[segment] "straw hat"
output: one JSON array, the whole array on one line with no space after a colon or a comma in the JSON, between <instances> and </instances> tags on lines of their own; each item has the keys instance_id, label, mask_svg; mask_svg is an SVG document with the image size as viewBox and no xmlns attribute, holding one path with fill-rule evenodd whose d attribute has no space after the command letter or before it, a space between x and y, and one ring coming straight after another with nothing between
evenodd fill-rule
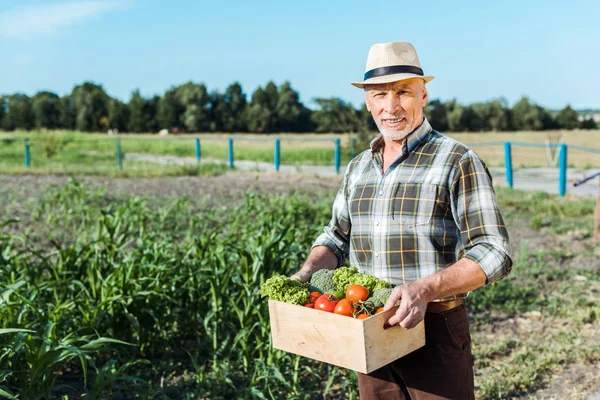
<instances>
[{"instance_id":1,"label":"straw hat","mask_svg":"<svg viewBox=\"0 0 600 400\"><path fill-rule=\"evenodd\" d=\"M412 78L421 78L426 82L433 80L434 76L424 76L416 51L413 45L407 42L392 42L388 43L381 43L375 44L370 48L367 60L363 82L351 82L351 84L359 88L363 88L367 84L378 84L394 82Z\"/></svg>"}]
</instances>

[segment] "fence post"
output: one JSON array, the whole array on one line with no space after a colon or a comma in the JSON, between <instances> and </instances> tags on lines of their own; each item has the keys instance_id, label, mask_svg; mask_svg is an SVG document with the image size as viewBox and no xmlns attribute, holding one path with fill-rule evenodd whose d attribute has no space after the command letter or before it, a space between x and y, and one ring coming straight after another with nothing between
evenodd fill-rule
<instances>
[{"instance_id":1,"label":"fence post","mask_svg":"<svg viewBox=\"0 0 600 400\"><path fill-rule=\"evenodd\" d=\"M561 144L559 151L559 165L560 169L559 178L559 192L560 196L564 196L566 192L567 168L567 144Z\"/></svg>"},{"instance_id":2,"label":"fence post","mask_svg":"<svg viewBox=\"0 0 600 400\"><path fill-rule=\"evenodd\" d=\"M230 168L234 168L234 161L233 142L233 138L229 138L228 140L229 146L228 154L229 160L229 164Z\"/></svg>"},{"instance_id":3,"label":"fence post","mask_svg":"<svg viewBox=\"0 0 600 400\"><path fill-rule=\"evenodd\" d=\"M513 175L512 164L511 143L509 142L505 142L505 162L506 176L507 182L510 188L513 188Z\"/></svg>"},{"instance_id":4,"label":"fence post","mask_svg":"<svg viewBox=\"0 0 600 400\"><path fill-rule=\"evenodd\" d=\"M280 167L280 139L276 137L275 141L274 156L274 160L275 170L278 171L279 171Z\"/></svg>"},{"instance_id":5,"label":"fence post","mask_svg":"<svg viewBox=\"0 0 600 400\"><path fill-rule=\"evenodd\" d=\"M25 139L25 165L28 169L30 166L30 146L29 139Z\"/></svg>"},{"instance_id":6,"label":"fence post","mask_svg":"<svg viewBox=\"0 0 600 400\"><path fill-rule=\"evenodd\" d=\"M201 158L201 154L200 139L198 138L196 138L195 143L195 148L197 164L200 164Z\"/></svg>"},{"instance_id":7,"label":"fence post","mask_svg":"<svg viewBox=\"0 0 600 400\"><path fill-rule=\"evenodd\" d=\"M355 150L356 145L356 141L357 141L355 137L352 137L351 142L350 157L353 158L356 156L356 148Z\"/></svg>"},{"instance_id":8,"label":"fence post","mask_svg":"<svg viewBox=\"0 0 600 400\"><path fill-rule=\"evenodd\" d=\"M341 139L337 138L335 140L335 165L336 173L339 173L340 167L340 140Z\"/></svg>"},{"instance_id":9,"label":"fence post","mask_svg":"<svg viewBox=\"0 0 600 400\"><path fill-rule=\"evenodd\" d=\"M121 147L120 138L117 138L116 141L116 146L117 160L118 166L121 170L122 168L122 158Z\"/></svg>"}]
</instances>

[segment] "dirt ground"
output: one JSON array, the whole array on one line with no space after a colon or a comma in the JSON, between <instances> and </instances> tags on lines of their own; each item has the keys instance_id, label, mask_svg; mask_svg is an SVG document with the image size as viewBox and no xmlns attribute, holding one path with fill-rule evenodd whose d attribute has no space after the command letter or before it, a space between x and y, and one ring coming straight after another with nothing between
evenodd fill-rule
<instances>
[{"instance_id":1,"label":"dirt ground","mask_svg":"<svg viewBox=\"0 0 600 400\"><path fill-rule=\"evenodd\" d=\"M80 178L91 187L105 186L109 194L117 196L134 193L152 198L186 197L197 200L206 199L217 201L234 200L244 196L247 191L264 192L282 194L302 193L317 198L326 196L332 200L341 180L341 176L318 176L293 173L245 172L236 171L215 177L190 177L131 179L92 177ZM600 391L600 364L574 364L552 377L547 387L534 394L535 398L544 399L585 399L589 394ZM4 193L12 193L24 198L34 198L40 195L51 185L63 185L70 179L65 176L10 176L0 175L0 204ZM544 326L544 320L532 315L516 315L506 316L498 315L492 326L479 334L504 338L530 331L534 339L536 332L541 332L552 327ZM527 241L530 249L551 245L557 248L568 246L575 251L583 245L580 241L553 235L544 236L523 222L512 221L509 230L515 251L520 250L517 244ZM597 268L598 258L585 257L571 261L584 268ZM600 345L600 332L590 332L589 337ZM587 282L591 285L597 285L592 290L600 296L600 285L596 282Z\"/></svg>"}]
</instances>

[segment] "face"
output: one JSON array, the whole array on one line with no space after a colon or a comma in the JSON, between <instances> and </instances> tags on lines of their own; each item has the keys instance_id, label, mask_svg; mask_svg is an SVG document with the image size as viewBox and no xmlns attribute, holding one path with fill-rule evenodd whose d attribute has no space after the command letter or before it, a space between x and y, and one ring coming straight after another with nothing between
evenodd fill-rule
<instances>
[{"instance_id":1,"label":"face","mask_svg":"<svg viewBox=\"0 0 600 400\"><path fill-rule=\"evenodd\" d=\"M427 92L425 88L425 84L422 79L416 78L387 84L365 85L365 91L366 97L365 99L367 108L372 115L379 130L385 138L392 140L402 140L422 123L423 119L423 108L426 104L427 100Z\"/></svg>"}]
</instances>

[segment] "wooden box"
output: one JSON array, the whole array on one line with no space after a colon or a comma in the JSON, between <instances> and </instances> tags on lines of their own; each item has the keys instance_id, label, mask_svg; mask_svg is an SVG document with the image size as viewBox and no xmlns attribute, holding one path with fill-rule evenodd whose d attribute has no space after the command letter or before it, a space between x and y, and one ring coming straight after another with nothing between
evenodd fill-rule
<instances>
[{"instance_id":1,"label":"wooden box","mask_svg":"<svg viewBox=\"0 0 600 400\"><path fill-rule=\"evenodd\" d=\"M397 325L384 330L384 324L393 314L398 307L362 320L286 303L270 300L269 309L273 347L282 350L345 368L364 373L369 373L425 345L424 321L409 331Z\"/></svg>"}]
</instances>

